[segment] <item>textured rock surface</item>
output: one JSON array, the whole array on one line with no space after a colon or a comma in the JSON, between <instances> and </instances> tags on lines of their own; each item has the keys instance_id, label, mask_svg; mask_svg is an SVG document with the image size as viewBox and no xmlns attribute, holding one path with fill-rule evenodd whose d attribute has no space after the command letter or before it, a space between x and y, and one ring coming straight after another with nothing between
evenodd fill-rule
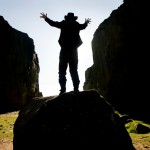
<instances>
[{"instance_id":1,"label":"textured rock surface","mask_svg":"<svg viewBox=\"0 0 150 150\"><path fill-rule=\"evenodd\" d=\"M19 31L11 27L7 21L2 17L4 16L0 16L0 66L1 70L0 77L0 96L1 94L0 103L0 112L10 111L18 109L29 100L27 99L32 97L39 96L40 93L39 90L38 76L39 72L39 64L38 57L35 51L34 46L33 40L25 33Z\"/></svg>"},{"instance_id":2,"label":"textured rock surface","mask_svg":"<svg viewBox=\"0 0 150 150\"><path fill-rule=\"evenodd\" d=\"M103 149L108 150L112 149L119 150L134 150L131 139L124 125L121 121L118 115L114 113L113 108L104 98L99 95L97 91L83 91L81 92L71 92L65 93L60 96L35 99L31 102L27 104L20 110L19 115L14 125L14 135L13 146L14 150L30 150L37 149L35 150L59 149L57 148L78 149L82 148L85 149Z\"/></svg>"},{"instance_id":3,"label":"textured rock surface","mask_svg":"<svg viewBox=\"0 0 150 150\"><path fill-rule=\"evenodd\" d=\"M126 113L136 118L144 120L149 120L150 109L149 108L149 99L148 101L149 93L148 89L150 72L149 71L148 52L149 42L147 38L146 33L148 33L149 29L147 22L140 18L147 17L148 13L146 7L146 3L140 1L130 0L125 0L123 4L111 13L110 17L103 21L95 32L92 42L93 58L94 62L93 66L86 70L86 80L84 86L84 90L91 89L97 89L102 95L108 99L111 104L122 113Z\"/></svg>"}]
</instances>

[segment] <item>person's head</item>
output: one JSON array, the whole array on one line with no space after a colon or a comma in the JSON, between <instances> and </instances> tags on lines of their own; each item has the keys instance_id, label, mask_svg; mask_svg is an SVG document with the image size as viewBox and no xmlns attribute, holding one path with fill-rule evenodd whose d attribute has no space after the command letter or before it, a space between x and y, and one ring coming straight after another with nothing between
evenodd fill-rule
<instances>
[{"instance_id":1,"label":"person's head","mask_svg":"<svg viewBox=\"0 0 150 150\"><path fill-rule=\"evenodd\" d=\"M73 15L75 14L71 12L68 13L68 14L64 16L65 20L70 21L79 19L78 18L78 17Z\"/></svg>"}]
</instances>

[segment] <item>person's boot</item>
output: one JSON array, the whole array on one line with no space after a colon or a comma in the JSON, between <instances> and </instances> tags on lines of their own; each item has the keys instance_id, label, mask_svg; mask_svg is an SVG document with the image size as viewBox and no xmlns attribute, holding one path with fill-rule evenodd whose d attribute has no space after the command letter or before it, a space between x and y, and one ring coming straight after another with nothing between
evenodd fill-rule
<instances>
[{"instance_id":1,"label":"person's boot","mask_svg":"<svg viewBox=\"0 0 150 150\"><path fill-rule=\"evenodd\" d=\"M66 92L66 89L61 89L59 95L61 95Z\"/></svg>"},{"instance_id":2,"label":"person's boot","mask_svg":"<svg viewBox=\"0 0 150 150\"><path fill-rule=\"evenodd\" d=\"M74 90L75 92L79 92L79 84L74 84Z\"/></svg>"},{"instance_id":3,"label":"person's boot","mask_svg":"<svg viewBox=\"0 0 150 150\"><path fill-rule=\"evenodd\" d=\"M75 92L79 92L79 89L74 89Z\"/></svg>"},{"instance_id":4,"label":"person's boot","mask_svg":"<svg viewBox=\"0 0 150 150\"><path fill-rule=\"evenodd\" d=\"M60 95L66 92L66 80L59 80L60 88L61 88L60 91L59 95Z\"/></svg>"},{"instance_id":5,"label":"person's boot","mask_svg":"<svg viewBox=\"0 0 150 150\"><path fill-rule=\"evenodd\" d=\"M66 92L65 90L60 90L59 96L60 95Z\"/></svg>"}]
</instances>

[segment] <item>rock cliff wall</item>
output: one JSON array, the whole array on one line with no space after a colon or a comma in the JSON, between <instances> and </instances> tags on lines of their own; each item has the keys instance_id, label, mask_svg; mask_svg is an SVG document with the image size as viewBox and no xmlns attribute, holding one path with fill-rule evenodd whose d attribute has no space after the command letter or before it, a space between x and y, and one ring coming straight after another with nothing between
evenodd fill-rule
<instances>
[{"instance_id":1,"label":"rock cliff wall","mask_svg":"<svg viewBox=\"0 0 150 150\"><path fill-rule=\"evenodd\" d=\"M144 18L148 18L148 13L146 8L146 4L142 2L133 0L125 0L124 3L111 13L109 17L101 23L95 32L93 37L92 44L93 58L94 62L93 66L87 69L85 75L86 80L84 84L84 89L97 89L102 95L108 99L110 103L123 113L127 113L132 115L136 117L149 118L150 111L147 97L149 97L148 93L149 93L147 86L148 86L149 76L148 50L149 44L146 34L149 30L148 24Z\"/></svg>"},{"instance_id":2,"label":"rock cliff wall","mask_svg":"<svg viewBox=\"0 0 150 150\"><path fill-rule=\"evenodd\" d=\"M25 33L19 31L11 27L7 21L2 17L4 16L0 16L0 66L1 70L0 77L0 112L10 111L13 110L18 109L24 104L28 101L28 99L39 95L40 94L39 89L38 74L39 76L39 63L37 54L36 54L33 40Z\"/></svg>"}]
</instances>

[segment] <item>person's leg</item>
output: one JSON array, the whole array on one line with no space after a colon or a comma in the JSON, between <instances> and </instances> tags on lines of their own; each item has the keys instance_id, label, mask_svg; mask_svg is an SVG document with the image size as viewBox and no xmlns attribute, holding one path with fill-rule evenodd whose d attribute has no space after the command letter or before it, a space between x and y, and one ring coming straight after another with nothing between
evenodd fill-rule
<instances>
[{"instance_id":1,"label":"person's leg","mask_svg":"<svg viewBox=\"0 0 150 150\"><path fill-rule=\"evenodd\" d=\"M67 64L68 66L67 61L67 60L64 53L62 51L60 52L59 61L59 82L61 90L60 88L60 94L64 93L65 91L66 93L66 80L67 82L66 76Z\"/></svg>"},{"instance_id":2,"label":"person's leg","mask_svg":"<svg viewBox=\"0 0 150 150\"><path fill-rule=\"evenodd\" d=\"M78 72L78 55L77 50L75 50L70 57L69 62L69 69L71 76L74 88L74 91L79 91L79 84L80 82Z\"/></svg>"}]
</instances>

